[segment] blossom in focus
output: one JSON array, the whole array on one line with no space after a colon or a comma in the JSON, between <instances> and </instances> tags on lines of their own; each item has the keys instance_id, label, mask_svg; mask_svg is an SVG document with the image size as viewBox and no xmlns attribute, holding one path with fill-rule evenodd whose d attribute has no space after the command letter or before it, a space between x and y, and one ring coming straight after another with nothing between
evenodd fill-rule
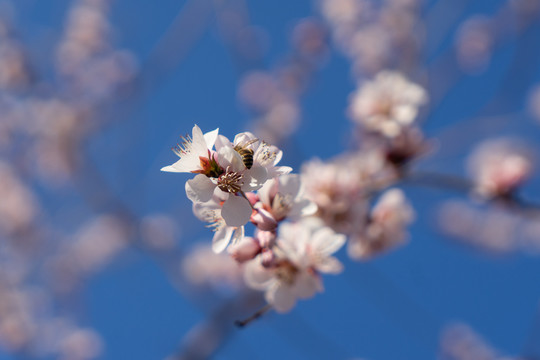
<instances>
[{"instance_id":1,"label":"blossom in focus","mask_svg":"<svg viewBox=\"0 0 540 360\"><path fill-rule=\"evenodd\" d=\"M346 236L338 234L314 219L292 224L287 223L281 225L278 239L276 245L273 249L274 258L271 263L264 263L264 253L247 263L244 274L247 285L254 289L265 291L265 300L272 305L277 312L284 313L292 309L298 299L304 299L312 297L315 293L324 291L320 273L329 273L336 274L342 272L342 264L332 255L344 245Z\"/></svg>"},{"instance_id":2,"label":"blossom in focus","mask_svg":"<svg viewBox=\"0 0 540 360\"><path fill-rule=\"evenodd\" d=\"M282 157L282 151L276 147L265 142L257 138L250 132L244 132L236 135L233 142L221 134L216 141L216 148L218 154L225 153L231 149L233 150L227 158L231 160L231 166L235 166L235 170L243 173L245 180L245 184L241 190L252 191L259 189L269 179L291 172L292 168L285 166L277 166Z\"/></svg>"},{"instance_id":3,"label":"blossom in focus","mask_svg":"<svg viewBox=\"0 0 540 360\"><path fill-rule=\"evenodd\" d=\"M191 137L187 136L183 139L183 143L176 146L173 150L180 159L173 164L162 168L161 171L172 172L190 172L208 174L214 174L217 170L211 166L215 166L215 161L213 161L211 150L218 135L218 129L216 129L203 135L201 130L196 124L193 128Z\"/></svg>"},{"instance_id":4,"label":"blossom in focus","mask_svg":"<svg viewBox=\"0 0 540 360\"><path fill-rule=\"evenodd\" d=\"M350 116L355 122L364 127L367 131L378 133L387 137L394 137L400 134L402 129L413 124L417 117L419 107L427 102L427 94L421 86L411 82L398 72L382 71L377 74L374 80L366 82L355 92L351 95L349 111Z\"/></svg>"},{"instance_id":5,"label":"blossom in focus","mask_svg":"<svg viewBox=\"0 0 540 360\"><path fill-rule=\"evenodd\" d=\"M474 180L476 193L488 198L508 195L526 180L530 175L532 171L532 159L527 149L518 143L508 139L500 139L496 140L488 140L481 144L475 149L468 160L468 169Z\"/></svg>"},{"instance_id":6,"label":"blossom in focus","mask_svg":"<svg viewBox=\"0 0 540 360\"><path fill-rule=\"evenodd\" d=\"M385 192L374 206L368 217L364 232L356 234L349 238L348 251L350 257L356 259L365 259L396 246L404 242L407 236L405 227L414 220L414 210L406 199L404 193L398 189L390 189Z\"/></svg>"},{"instance_id":7,"label":"blossom in focus","mask_svg":"<svg viewBox=\"0 0 540 360\"><path fill-rule=\"evenodd\" d=\"M250 192L261 188L268 179L291 172L291 167L276 166L282 155L280 150L259 140L252 133L239 133L232 142L222 135L217 136L215 143L216 154L211 156L210 162L212 171L196 171L201 173L186 183L186 193L189 199L195 203L210 201L215 194L223 201L221 215L228 226L237 227L244 225L249 221L251 214L251 205L245 196L245 192ZM213 169L220 169L215 173Z\"/></svg>"},{"instance_id":8,"label":"blossom in focus","mask_svg":"<svg viewBox=\"0 0 540 360\"><path fill-rule=\"evenodd\" d=\"M214 234L212 244L212 250L216 253L222 253L231 241L235 243L241 240L244 235L244 224L236 226L228 226L222 215L223 210L222 207L223 197L221 198L217 195L226 195L221 192L216 192L216 194L210 201L203 203L193 203L193 213L201 220L209 223L208 227L212 228ZM252 210L250 206L244 207L243 203L236 207L242 212L233 214L242 219L251 216ZM239 197L234 197L234 199L243 199Z\"/></svg>"}]
</instances>

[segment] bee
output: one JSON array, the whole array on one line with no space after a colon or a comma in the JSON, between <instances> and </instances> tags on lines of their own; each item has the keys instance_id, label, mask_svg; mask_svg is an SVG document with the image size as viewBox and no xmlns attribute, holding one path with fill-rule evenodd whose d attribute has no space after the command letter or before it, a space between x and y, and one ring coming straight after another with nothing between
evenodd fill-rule
<instances>
[{"instance_id":1,"label":"bee","mask_svg":"<svg viewBox=\"0 0 540 360\"><path fill-rule=\"evenodd\" d=\"M249 141L241 143L235 146L234 145L234 150L241 156L243 163L246 167L247 169L251 169L251 168L253 164L253 158L254 152L253 150L248 148L248 146L260 140L258 139L254 139Z\"/></svg>"}]
</instances>

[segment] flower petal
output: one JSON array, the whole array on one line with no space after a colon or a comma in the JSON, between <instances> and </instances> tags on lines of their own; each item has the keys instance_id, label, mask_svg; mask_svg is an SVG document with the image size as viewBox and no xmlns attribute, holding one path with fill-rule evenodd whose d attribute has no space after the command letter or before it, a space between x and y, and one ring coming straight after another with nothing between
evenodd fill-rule
<instances>
[{"instance_id":1,"label":"flower petal","mask_svg":"<svg viewBox=\"0 0 540 360\"><path fill-rule=\"evenodd\" d=\"M268 179L268 173L267 169L261 166L254 165L251 169L244 171L244 184L242 188L243 191L248 192L256 190L262 187Z\"/></svg>"},{"instance_id":2,"label":"flower petal","mask_svg":"<svg viewBox=\"0 0 540 360\"><path fill-rule=\"evenodd\" d=\"M336 258L331 256L329 257L325 257L320 259L316 264L316 269L321 272L323 273L338 274L342 272L343 270L343 264Z\"/></svg>"},{"instance_id":3,"label":"flower petal","mask_svg":"<svg viewBox=\"0 0 540 360\"><path fill-rule=\"evenodd\" d=\"M191 153L194 158L198 161L200 156L207 157L208 155L208 149L207 145L206 140L200 128L195 124L192 131L192 146Z\"/></svg>"},{"instance_id":4,"label":"flower petal","mask_svg":"<svg viewBox=\"0 0 540 360\"><path fill-rule=\"evenodd\" d=\"M290 311L296 303L296 298L293 293L289 287L282 284L271 288L266 292L265 297L268 302L273 305L276 312L283 313Z\"/></svg>"},{"instance_id":5,"label":"flower petal","mask_svg":"<svg viewBox=\"0 0 540 360\"><path fill-rule=\"evenodd\" d=\"M292 196L294 199L298 194L301 187L301 177L297 174L290 174L279 177L279 192L283 194L287 194Z\"/></svg>"},{"instance_id":6,"label":"flower petal","mask_svg":"<svg viewBox=\"0 0 540 360\"><path fill-rule=\"evenodd\" d=\"M215 130L208 132L204 134L204 137L207 147L208 150L211 150L215 143L218 135L219 129L220 128L216 128Z\"/></svg>"},{"instance_id":7,"label":"flower petal","mask_svg":"<svg viewBox=\"0 0 540 360\"><path fill-rule=\"evenodd\" d=\"M319 278L310 274L306 271L301 271L297 276L291 290L296 297L300 298L305 299L313 297L317 290L321 289Z\"/></svg>"},{"instance_id":8,"label":"flower petal","mask_svg":"<svg viewBox=\"0 0 540 360\"><path fill-rule=\"evenodd\" d=\"M216 231L214 235L212 245L212 249L215 253L219 253L223 252L229 243L234 230L234 228L223 226Z\"/></svg>"},{"instance_id":9,"label":"flower petal","mask_svg":"<svg viewBox=\"0 0 540 360\"><path fill-rule=\"evenodd\" d=\"M248 262L245 267L244 274L244 279L247 285L251 288L259 290L264 290L268 289L275 280L273 276L273 272L263 267L260 262L260 257L258 257L253 260Z\"/></svg>"},{"instance_id":10,"label":"flower petal","mask_svg":"<svg viewBox=\"0 0 540 360\"><path fill-rule=\"evenodd\" d=\"M206 176L202 174L199 174L192 179L187 181L185 186L186 194L189 199L194 202L206 202L210 200L214 192L215 186L211 180Z\"/></svg>"},{"instance_id":11,"label":"flower petal","mask_svg":"<svg viewBox=\"0 0 540 360\"><path fill-rule=\"evenodd\" d=\"M345 236L341 234L336 234L334 231L327 227L323 227L315 232L313 235L311 242L314 252L324 255L329 255L334 253L341 248L344 244L346 240Z\"/></svg>"},{"instance_id":12,"label":"flower petal","mask_svg":"<svg viewBox=\"0 0 540 360\"><path fill-rule=\"evenodd\" d=\"M222 216L228 226L238 227L244 225L248 222L250 218L252 213L252 209L250 203L244 198L240 196L235 196L231 194L228 198L223 205L222 210Z\"/></svg>"}]
</instances>

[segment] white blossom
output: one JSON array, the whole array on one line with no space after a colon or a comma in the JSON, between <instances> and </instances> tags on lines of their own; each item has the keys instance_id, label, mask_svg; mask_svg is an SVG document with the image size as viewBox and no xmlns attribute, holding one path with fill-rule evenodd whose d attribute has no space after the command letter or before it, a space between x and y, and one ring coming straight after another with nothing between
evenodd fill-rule
<instances>
[{"instance_id":1,"label":"white blossom","mask_svg":"<svg viewBox=\"0 0 540 360\"><path fill-rule=\"evenodd\" d=\"M194 125L191 137L187 136L183 139L183 143L176 146L173 151L181 158L173 164L162 168L161 171L172 172L203 172L208 171L208 163L206 163L206 169L204 160L209 161L211 160L211 151L214 145L215 140L218 135L218 129L216 129L203 135L201 129L196 125Z\"/></svg>"},{"instance_id":2,"label":"white blossom","mask_svg":"<svg viewBox=\"0 0 540 360\"><path fill-rule=\"evenodd\" d=\"M217 136L215 143L216 153L212 157L212 169L219 169L219 173L211 172L205 172L186 182L186 194L190 200L196 203L209 201L215 195L221 198L223 202L221 215L227 225L237 227L245 224L250 220L252 206L247 199L245 194L260 188L272 177L290 172L292 168L276 166L281 158L281 150L261 142L252 133L239 133L235 138L234 143L230 142L227 138L221 135Z\"/></svg>"}]
</instances>

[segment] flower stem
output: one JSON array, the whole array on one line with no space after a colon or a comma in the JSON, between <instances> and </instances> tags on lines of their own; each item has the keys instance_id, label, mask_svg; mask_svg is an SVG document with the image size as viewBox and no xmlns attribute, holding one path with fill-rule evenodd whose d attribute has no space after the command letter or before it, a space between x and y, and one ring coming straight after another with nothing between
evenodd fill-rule
<instances>
[{"instance_id":1,"label":"flower stem","mask_svg":"<svg viewBox=\"0 0 540 360\"><path fill-rule=\"evenodd\" d=\"M259 318L272 309L272 305L268 304L264 306L249 317L243 320L238 320L233 323L237 326L237 327L242 328L244 327L253 321Z\"/></svg>"}]
</instances>

